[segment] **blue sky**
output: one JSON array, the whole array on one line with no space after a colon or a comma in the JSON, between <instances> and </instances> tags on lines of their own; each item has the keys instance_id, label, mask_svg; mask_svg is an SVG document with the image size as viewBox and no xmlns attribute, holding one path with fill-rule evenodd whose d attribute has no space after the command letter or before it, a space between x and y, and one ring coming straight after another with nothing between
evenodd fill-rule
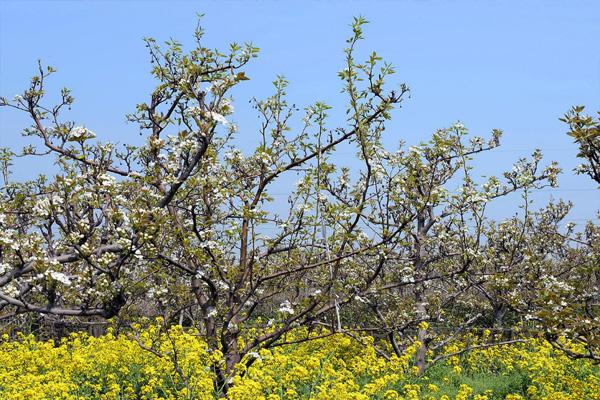
<instances>
[{"instance_id":1,"label":"blue sky","mask_svg":"<svg viewBox=\"0 0 600 400\"><path fill-rule=\"evenodd\" d=\"M593 217L600 206L600 196L591 179L570 173L577 163L576 149L558 118L574 104L586 104L591 111L600 109L600 2L592 1L256 1L0 1L0 94L10 98L25 88L39 58L58 69L48 89L71 88L77 101L69 118L95 131L100 139L124 142L140 142L136 127L126 124L123 116L134 109L135 104L146 100L154 84L149 75L149 60L141 38L149 35L160 41L173 37L190 44L198 12L206 14L203 20L208 47L223 47L232 41L252 41L262 52L247 70L251 80L236 92L236 121L240 127L239 140L254 144L256 119L247 103L252 96L265 97L271 92L270 83L278 73L290 79L289 100L302 107L320 99L334 106L332 122L343 120L344 100L337 74L343 63L343 50L353 16L362 15L371 22L365 29L366 40L361 44L362 55L374 50L396 66L395 81L408 83L412 96L395 115L385 140L392 148L401 139L410 144L427 139L434 130L461 120L473 134L486 135L495 127L504 130L503 147L476 162L478 175L497 174L509 168L516 159L540 147L547 160L557 160L566 172L560 178L561 188L535 194L538 206L551 199L565 198L577 204L569 220L579 222ZM18 132L28 124L23 116L3 108L0 112L0 146L16 147L24 143ZM49 169L49 164L19 161L15 177L26 177ZM494 212L499 216L515 213L515 199L501 203ZM352 154L342 155L343 162L352 163Z\"/></svg>"}]
</instances>

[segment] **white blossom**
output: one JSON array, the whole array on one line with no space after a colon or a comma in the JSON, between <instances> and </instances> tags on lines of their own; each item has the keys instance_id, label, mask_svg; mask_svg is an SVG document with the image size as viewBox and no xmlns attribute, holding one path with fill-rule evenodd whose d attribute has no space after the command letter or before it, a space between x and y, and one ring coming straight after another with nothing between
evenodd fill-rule
<instances>
[{"instance_id":1,"label":"white blossom","mask_svg":"<svg viewBox=\"0 0 600 400\"><path fill-rule=\"evenodd\" d=\"M347 186L349 182L349 178L347 174L341 174L339 178L340 185L343 186Z\"/></svg>"},{"instance_id":2,"label":"white blossom","mask_svg":"<svg viewBox=\"0 0 600 400\"><path fill-rule=\"evenodd\" d=\"M40 217L44 217L50 214L50 201L48 198L44 197L44 198L40 199L36 202L32 208L32 213L36 216Z\"/></svg>"},{"instance_id":3,"label":"white blossom","mask_svg":"<svg viewBox=\"0 0 600 400\"><path fill-rule=\"evenodd\" d=\"M168 289L165 287L155 288L157 287L152 287L148 290L147 294L149 298L153 298L160 297L168 293Z\"/></svg>"},{"instance_id":4,"label":"white blossom","mask_svg":"<svg viewBox=\"0 0 600 400\"><path fill-rule=\"evenodd\" d=\"M224 113L228 115L233 113L234 109L232 102L232 100L228 98L224 98L221 103L221 109Z\"/></svg>"},{"instance_id":5,"label":"white blossom","mask_svg":"<svg viewBox=\"0 0 600 400\"><path fill-rule=\"evenodd\" d=\"M356 294L355 299L358 301L362 303L367 303L367 301L363 298L358 295L357 296Z\"/></svg>"},{"instance_id":6,"label":"white blossom","mask_svg":"<svg viewBox=\"0 0 600 400\"><path fill-rule=\"evenodd\" d=\"M0 263L0 276L6 273L7 270L8 272L9 266L10 268L9 264L5 263Z\"/></svg>"},{"instance_id":7,"label":"white blossom","mask_svg":"<svg viewBox=\"0 0 600 400\"><path fill-rule=\"evenodd\" d=\"M464 124L463 124L459 121L458 121L452 125L453 128L457 130L464 130L465 128Z\"/></svg>"},{"instance_id":8,"label":"white blossom","mask_svg":"<svg viewBox=\"0 0 600 400\"><path fill-rule=\"evenodd\" d=\"M264 151L261 151L256 153L256 156L259 160L261 164L266 165L272 163L272 159L270 154Z\"/></svg>"},{"instance_id":9,"label":"white blossom","mask_svg":"<svg viewBox=\"0 0 600 400\"><path fill-rule=\"evenodd\" d=\"M225 160L230 161L241 161L243 158L241 151L238 149L232 149L226 152L225 152L224 156Z\"/></svg>"},{"instance_id":10,"label":"white blossom","mask_svg":"<svg viewBox=\"0 0 600 400\"><path fill-rule=\"evenodd\" d=\"M253 358L260 362L262 362L262 357L256 352L250 352L249 351L248 356Z\"/></svg>"},{"instance_id":11,"label":"white blossom","mask_svg":"<svg viewBox=\"0 0 600 400\"><path fill-rule=\"evenodd\" d=\"M201 111L201 108L197 106L192 106L187 109L187 112L191 115L200 115Z\"/></svg>"},{"instance_id":12,"label":"white blossom","mask_svg":"<svg viewBox=\"0 0 600 400\"><path fill-rule=\"evenodd\" d=\"M19 289L16 283L14 281L12 282L11 282L7 285L2 287L2 290L5 295L12 297L16 297L19 293Z\"/></svg>"},{"instance_id":13,"label":"white blossom","mask_svg":"<svg viewBox=\"0 0 600 400\"><path fill-rule=\"evenodd\" d=\"M144 258L142 253L141 253L140 249L136 249L134 253L133 253L135 258L139 260L142 260Z\"/></svg>"},{"instance_id":14,"label":"white blossom","mask_svg":"<svg viewBox=\"0 0 600 400\"><path fill-rule=\"evenodd\" d=\"M286 314L294 315L295 311L292 306L292 305L289 300L287 300L280 304L279 312Z\"/></svg>"},{"instance_id":15,"label":"white blossom","mask_svg":"<svg viewBox=\"0 0 600 400\"><path fill-rule=\"evenodd\" d=\"M470 139L471 145L474 147L479 148L483 147L484 143L484 141L482 137L475 137Z\"/></svg>"},{"instance_id":16,"label":"white blossom","mask_svg":"<svg viewBox=\"0 0 600 400\"><path fill-rule=\"evenodd\" d=\"M207 314L208 317L214 317L216 316L218 312L217 312L216 308L212 307L214 308L210 308L208 313Z\"/></svg>"},{"instance_id":17,"label":"white blossom","mask_svg":"<svg viewBox=\"0 0 600 400\"><path fill-rule=\"evenodd\" d=\"M70 278L66 275L62 273L54 271L50 271L48 274L52 279L61 283L67 286L71 285L72 282Z\"/></svg>"},{"instance_id":18,"label":"white blossom","mask_svg":"<svg viewBox=\"0 0 600 400\"><path fill-rule=\"evenodd\" d=\"M210 118L216 122L224 125L228 125L229 123L226 118L222 115L213 111L209 111L207 114L209 118Z\"/></svg>"},{"instance_id":19,"label":"white blossom","mask_svg":"<svg viewBox=\"0 0 600 400\"><path fill-rule=\"evenodd\" d=\"M301 203L296 206L296 210L299 212L307 212L311 210L312 208L312 204L308 203Z\"/></svg>"},{"instance_id":20,"label":"white blossom","mask_svg":"<svg viewBox=\"0 0 600 400\"><path fill-rule=\"evenodd\" d=\"M116 184L116 180L113 176L106 174L102 174L98 176L98 179L103 187L110 188L114 187Z\"/></svg>"},{"instance_id":21,"label":"white blossom","mask_svg":"<svg viewBox=\"0 0 600 400\"><path fill-rule=\"evenodd\" d=\"M82 141L95 138L96 136L94 132L84 127L80 126L74 128L70 131L68 136L68 140L73 141Z\"/></svg>"},{"instance_id":22,"label":"white blossom","mask_svg":"<svg viewBox=\"0 0 600 400\"><path fill-rule=\"evenodd\" d=\"M420 147L416 146L413 146L409 147L409 153L411 153L417 155L421 155L422 153L422 149Z\"/></svg>"}]
</instances>

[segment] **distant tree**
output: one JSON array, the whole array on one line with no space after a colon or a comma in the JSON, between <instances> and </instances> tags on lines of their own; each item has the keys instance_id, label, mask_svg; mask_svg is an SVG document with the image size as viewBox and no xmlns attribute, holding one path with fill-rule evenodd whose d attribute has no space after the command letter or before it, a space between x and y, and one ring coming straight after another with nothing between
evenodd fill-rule
<instances>
[{"instance_id":1,"label":"distant tree","mask_svg":"<svg viewBox=\"0 0 600 400\"><path fill-rule=\"evenodd\" d=\"M374 165L385 193L377 199L385 205L384 214L391 226L399 226L402 230L394 239L381 266L381 271L374 285L360 297L368 304L374 318L370 323L379 327L388 337L392 346L398 354L415 333L422 345L417 354L417 365L422 372L426 368L428 351L448 341L440 338L459 338L489 313L480 307L481 299L471 293L511 267L503 265L498 269L481 269L493 240L526 241L527 237L508 230L495 237L491 235L486 211L495 200L519 191L531 191L556 184L557 166L553 163L544 168L540 166L541 154L537 150L530 160L522 159L500 178L494 176L479 184L471 166L473 158L492 150L500 145L501 132L495 129L490 138L470 137L467 141L467 129L459 122L449 128L437 130L430 141L390 154L381 149L383 163ZM493 304L494 318L499 319L503 310L502 301ZM510 261L518 270L519 259ZM489 256L491 262L503 263Z\"/></svg>"}]
</instances>

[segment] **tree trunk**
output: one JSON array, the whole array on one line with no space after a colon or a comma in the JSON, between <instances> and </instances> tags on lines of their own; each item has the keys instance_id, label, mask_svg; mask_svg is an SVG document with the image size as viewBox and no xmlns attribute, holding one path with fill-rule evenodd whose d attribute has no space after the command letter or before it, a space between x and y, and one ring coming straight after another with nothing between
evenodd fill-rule
<instances>
[{"instance_id":1,"label":"tree trunk","mask_svg":"<svg viewBox=\"0 0 600 400\"><path fill-rule=\"evenodd\" d=\"M417 333L417 339L421 344L417 351L416 356L417 366L419 370L419 374L423 374L425 372L426 364L426 358L428 350L427 339L427 330L419 326ZM422 295L422 292L419 290L415 297L416 302L417 314L417 319L422 320L427 319L427 313L425 305L426 305Z\"/></svg>"},{"instance_id":2,"label":"tree trunk","mask_svg":"<svg viewBox=\"0 0 600 400\"><path fill-rule=\"evenodd\" d=\"M415 278L418 281L425 279L427 273L425 270L425 261L427 254L425 247L425 243L427 235L426 218L425 213L422 211L417 217L417 230L415 235L414 254L414 259L413 263ZM425 293L425 282L416 284L414 297L415 297L416 318L420 322L426 321L428 317L426 306L427 305ZM417 333L417 338L421 344L416 354L417 364L420 374L424 373L426 365L427 345L427 331L419 325Z\"/></svg>"}]
</instances>

